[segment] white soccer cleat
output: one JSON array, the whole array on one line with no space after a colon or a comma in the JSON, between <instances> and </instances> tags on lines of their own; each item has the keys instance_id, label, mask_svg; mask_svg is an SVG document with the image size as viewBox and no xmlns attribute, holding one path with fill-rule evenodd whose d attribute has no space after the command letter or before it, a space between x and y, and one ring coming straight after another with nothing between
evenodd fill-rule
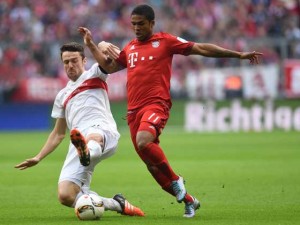
<instances>
[{"instance_id":1,"label":"white soccer cleat","mask_svg":"<svg viewBox=\"0 0 300 225\"><path fill-rule=\"evenodd\" d=\"M179 179L175 181L172 181L172 182L171 186L176 196L177 202L181 203L184 199L187 192L185 188L184 182L185 183L184 179L180 176L179 175Z\"/></svg>"},{"instance_id":2,"label":"white soccer cleat","mask_svg":"<svg viewBox=\"0 0 300 225\"><path fill-rule=\"evenodd\" d=\"M185 212L183 216L183 217L187 218L191 218L195 216L195 211L200 208L200 203L198 199L197 201L197 199L193 197L193 202L191 202L185 203Z\"/></svg>"}]
</instances>

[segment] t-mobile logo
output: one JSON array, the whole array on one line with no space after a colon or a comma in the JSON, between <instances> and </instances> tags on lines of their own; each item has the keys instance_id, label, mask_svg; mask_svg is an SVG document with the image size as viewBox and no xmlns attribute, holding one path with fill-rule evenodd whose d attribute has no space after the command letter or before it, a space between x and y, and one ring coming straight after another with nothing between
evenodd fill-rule
<instances>
[{"instance_id":1,"label":"t-mobile logo","mask_svg":"<svg viewBox=\"0 0 300 225\"><path fill-rule=\"evenodd\" d=\"M135 63L137 61L138 53L136 52L133 53L130 53L128 56L129 60L128 61L130 65L130 69L131 68L135 67L134 61Z\"/></svg>"},{"instance_id":2,"label":"t-mobile logo","mask_svg":"<svg viewBox=\"0 0 300 225\"><path fill-rule=\"evenodd\" d=\"M135 67L135 62L137 62L138 58L138 52L133 52L135 53L129 53L128 58L128 62L130 66L128 67L132 68ZM153 56L149 56L145 57L145 56L142 57L140 56L139 60L143 61L148 60L150 61L155 59L154 58Z\"/></svg>"}]
</instances>

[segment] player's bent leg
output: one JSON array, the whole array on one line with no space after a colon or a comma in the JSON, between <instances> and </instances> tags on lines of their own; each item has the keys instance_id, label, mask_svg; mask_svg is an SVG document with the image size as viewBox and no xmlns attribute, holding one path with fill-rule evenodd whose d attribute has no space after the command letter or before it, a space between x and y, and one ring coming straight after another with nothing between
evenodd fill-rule
<instances>
[{"instance_id":1,"label":"player's bent leg","mask_svg":"<svg viewBox=\"0 0 300 225\"><path fill-rule=\"evenodd\" d=\"M168 190L169 194L170 193L175 195L178 202L182 202L185 196L186 191L183 178L175 174L166 157L163 151L157 143L152 142L155 138L151 132L147 130L139 130L137 136L137 140L136 140L138 148L138 153L140 157L146 164L150 173L153 175L156 180L164 190ZM147 129L146 123L142 123L139 129ZM167 185L170 186L171 191L166 189ZM154 168L157 170L150 170L148 168ZM163 173L163 176L159 175Z\"/></svg>"},{"instance_id":2,"label":"player's bent leg","mask_svg":"<svg viewBox=\"0 0 300 225\"><path fill-rule=\"evenodd\" d=\"M86 141L84 137L80 132L80 131L76 129L72 129L70 133L70 138L72 143L75 147L77 149L77 153L79 157L80 161L80 163L84 166L88 166L90 163L90 153L86 143Z\"/></svg>"},{"instance_id":3,"label":"player's bent leg","mask_svg":"<svg viewBox=\"0 0 300 225\"><path fill-rule=\"evenodd\" d=\"M137 134L136 142L138 147L137 152L140 157L145 163L148 166L154 166L163 173L164 173L167 178L166 182L170 182L174 180L178 179L178 177L174 172L169 163L162 149L157 143L153 142L155 138L151 132L144 130L140 130ZM144 124L148 124L146 123L141 123Z\"/></svg>"},{"instance_id":4,"label":"player's bent leg","mask_svg":"<svg viewBox=\"0 0 300 225\"><path fill-rule=\"evenodd\" d=\"M90 127L86 135L86 140L90 155L91 164L95 165L96 164L100 161L104 159L108 158L112 155L113 155L116 150L118 143L118 141L119 137L115 135L101 129L102 128L97 126L95 127Z\"/></svg>"},{"instance_id":5,"label":"player's bent leg","mask_svg":"<svg viewBox=\"0 0 300 225\"><path fill-rule=\"evenodd\" d=\"M135 216L145 216L144 212L139 208L129 203L126 199L122 194L117 194L112 198L115 200L119 203L122 209L121 213L122 215Z\"/></svg>"},{"instance_id":6,"label":"player's bent leg","mask_svg":"<svg viewBox=\"0 0 300 225\"><path fill-rule=\"evenodd\" d=\"M77 196L81 189L78 185L70 181L61 181L58 185L58 198L61 204L62 204L69 207L74 207L76 199Z\"/></svg>"}]
</instances>

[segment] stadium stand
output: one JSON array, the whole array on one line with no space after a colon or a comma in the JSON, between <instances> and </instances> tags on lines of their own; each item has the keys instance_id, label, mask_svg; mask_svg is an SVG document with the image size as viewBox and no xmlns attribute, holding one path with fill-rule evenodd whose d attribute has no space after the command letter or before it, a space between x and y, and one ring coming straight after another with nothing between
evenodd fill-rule
<instances>
[{"instance_id":1,"label":"stadium stand","mask_svg":"<svg viewBox=\"0 0 300 225\"><path fill-rule=\"evenodd\" d=\"M17 86L20 80L29 77L59 77L63 76L59 60L59 47L62 43L73 40L82 42L81 38L77 31L78 26L86 26L91 29L97 41L106 40L122 47L125 42L133 38L133 34L128 31L130 24L130 13L134 5L145 1L123 0L72 0L68 1L54 0L6 0L0 2L0 102L9 101L11 95ZM267 0L245 0L241 1L223 0L167 0L163 1L155 0L148 1L156 10L156 31L162 30L192 41L215 43L225 47L246 51L254 47L264 53L263 64L278 62L284 57L293 58L300 57L299 1ZM229 67L240 66L240 61L229 59L218 59L206 58L202 60L193 57L183 60L178 56L175 60L174 66L177 76L182 77L178 80L184 80L185 71L192 68L197 69L219 67Z\"/></svg>"}]
</instances>

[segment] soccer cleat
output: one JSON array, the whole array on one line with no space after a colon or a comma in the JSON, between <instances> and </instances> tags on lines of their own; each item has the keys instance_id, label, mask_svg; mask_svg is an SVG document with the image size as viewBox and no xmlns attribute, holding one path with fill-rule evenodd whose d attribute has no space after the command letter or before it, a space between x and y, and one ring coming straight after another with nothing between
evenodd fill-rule
<instances>
[{"instance_id":1,"label":"soccer cleat","mask_svg":"<svg viewBox=\"0 0 300 225\"><path fill-rule=\"evenodd\" d=\"M143 211L139 208L134 206L128 202L122 194L117 194L112 198L115 200L119 203L122 209L122 210L121 214L125 215L134 216L139 216L143 217L145 215Z\"/></svg>"},{"instance_id":2,"label":"soccer cleat","mask_svg":"<svg viewBox=\"0 0 300 225\"><path fill-rule=\"evenodd\" d=\"M173 180L171 186L176 196L177 202L181 203L183 201L186 194L187 193L185 187L184 182L185 184L185 182L181 176L179 176L178 180L174 181Z\"/></svg>"},{"instance_id":3,"label":"soccer cleat","mask_svg":"<svg viewBox=\"0 0 300 225\"><path fill-rule=\"evenodd\" d=\"M189 202L185 203L185 212L183 216L183 217L190 218L194 217L195 215L195 211L200 208L200 203L196 198L192 197L193 198L193 202Z\"/></svg>"},{"instance_id":4,"label":"soccer cleat","mask_svg":"<svg viewBox=\"0 0 300 225\"><path fill-rule=\"evenodd\" d=\"M84 166L88 166L90 163L90 155L89 150L87 147L85 139L82 135L77 129L72 129L74 130L71 130L70 138L72 143L75 147L77 150L78 155L79 157L80 163Z\"/></svg>"}]
</instances>

